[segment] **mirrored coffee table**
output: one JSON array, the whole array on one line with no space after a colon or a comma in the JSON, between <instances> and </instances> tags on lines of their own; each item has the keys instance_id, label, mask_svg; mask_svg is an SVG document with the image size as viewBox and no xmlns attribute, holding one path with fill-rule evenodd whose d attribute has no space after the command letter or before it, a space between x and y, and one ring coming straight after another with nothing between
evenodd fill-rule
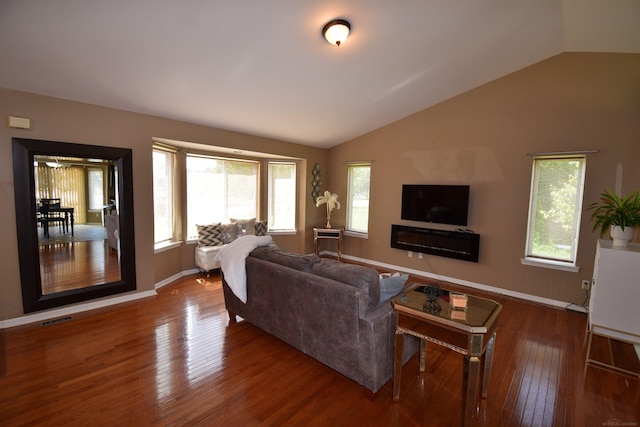
<instances>
[{"instance_id":1,"label":"mirrored coffee table","mask_svg":"<svg viewBox=\"0 0 640 427\"><path fill-rule=\"evenodd\" d=\"M497 320L503 305L492 300L471 295L453 292L437 286L413 283L391 301L396 313L395 349L393 383L393 401L399 401L404 334L412 335L420 339L419 367L421 372L425 372L425 361L427 342L432 342L464 355L462 390L462 426L470 426L479 384L482 398L486 398L488 393L488 385L496 334Z\"/></svg>"}]
</instances>

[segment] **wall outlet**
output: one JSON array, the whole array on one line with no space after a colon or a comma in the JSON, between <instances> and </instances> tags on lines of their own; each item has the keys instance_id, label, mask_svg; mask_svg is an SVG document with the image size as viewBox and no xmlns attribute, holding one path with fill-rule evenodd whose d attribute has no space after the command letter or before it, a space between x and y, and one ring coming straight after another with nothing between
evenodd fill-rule
<instances>
[{"instance_id":1,"label":"wall outlet","mask_svg":"<svg viewBox=\"0 0 640 427\"><path fill-rule=\"evenodd\" d=\"M589 289L590 283L590 281L588 280L582 280L582 289L586 290Z\"/></svg>"},{"instance_id":2,"label":"wall outlet","mask_svg":"<svg viewBox=\"0 0 640 427\"><path fill-rule=\"evenodd\" d=\"M424 255L422 252L419 252L418 254L418 258L421 259L423 259Z\"/></svg>"},{"instance_id":3,"label":"wall outlet","mask_svg":"<svg viewBox=\"0 0 640 427\"><path fill-rule=\"evenodd\" d=\"M413 253L412 251L408 251L408 256L409 258L413 257Z\"/></svg>"}]
</instances>

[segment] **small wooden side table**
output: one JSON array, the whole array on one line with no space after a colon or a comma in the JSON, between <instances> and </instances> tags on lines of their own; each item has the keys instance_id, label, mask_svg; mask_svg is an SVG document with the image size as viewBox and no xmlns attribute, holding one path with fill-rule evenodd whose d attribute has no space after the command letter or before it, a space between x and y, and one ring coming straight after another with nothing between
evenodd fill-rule
<instances>
[{"instance_id":1,"label":"small wooden side table","mask_svg":"<svg viewBox=\"0 0 640 427\"><path fill-rule=\"evenodd\" d=\"M313 229L314 231L314 240L315 254L319 256L319 249L318 240L323 239L337 240L338 246L337 259L341 262L342 244L343 233L344 229L342 228L330 228L318 227Z\"/></svg>"},{"instance_id":2,"label":"small wooden side table","mask_svg":"<svg viewBox=\"0 0 640 427\"><path fill-rule=\"evenodd\" d=\"M482 399L488 396L488 385L496 333L497 321L502 305L492 300L475 296L459 294L442 289L440 297L428 299L425 290L425 285L413 283L405 291L391 300L396 313L395 349L393 383L393 401L399 401L404 333L420 338L419 367L421 372L425 372L425 361L427 342L432 342L464 355L462 378L462 426L470 426L475 406L478 385L480 385ZM461 296L466 302L466 308L462 310L454 309L454 302Z\"/></svg>"}]
</instances>

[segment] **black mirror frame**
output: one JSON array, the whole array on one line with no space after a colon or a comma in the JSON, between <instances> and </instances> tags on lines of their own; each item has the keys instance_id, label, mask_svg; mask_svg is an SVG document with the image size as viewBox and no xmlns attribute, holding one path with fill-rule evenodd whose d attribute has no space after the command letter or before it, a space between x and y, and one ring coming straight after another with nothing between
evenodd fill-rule
<instances>
[{"instance_id":1,"label":"black mirror frame","mask_svg":"<svg viewBox=\"0 0 640 427\"><path fill-rule=\"evenodd\" d=\"M61 142L18 138L12 138L15 205L23 305L24 314L136 290L134 219L133 208L132 150L128 149ZM121 280L113 282L58 293L43 295L42 290L36 218L36 206L34 172L34 157L37 155L99 158L116 162L118 168L120 251Z\"/></svg>"}]
</instances>

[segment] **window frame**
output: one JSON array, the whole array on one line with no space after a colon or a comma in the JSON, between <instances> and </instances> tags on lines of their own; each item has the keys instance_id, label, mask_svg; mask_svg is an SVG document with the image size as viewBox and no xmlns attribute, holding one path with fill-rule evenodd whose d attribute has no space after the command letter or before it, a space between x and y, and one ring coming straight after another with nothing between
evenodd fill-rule
<instances>
[{"instance_id":1,"label":"window frame","mask_svg":"<svg viewBox=\"0 0 640 427\"><path fill-rule=\"evenodd\" d=\"M370 212L371 190L371 183L372 161L363 161L361 162L352 162L347 165L347 184L346 217L345 234L357 237L368 238L370 223ZM367 206L366 225L366 230L355 229L352 222L354 217L354 190L352 192L354 168L368 167L369 174Z\"/></svg>"},{"instance_id":2,"label":"window frame","mask_svg":"<svg viewBox=\"0 0 640 427\"><path fill-rule=\"evenodd\" d=\"M205 154L193 152L187 152L185 160L185 179L186 197L185 216L186 237L188 241L198 241L197 231L196 234L190 234L190 230L189 226L190 222L189 213L189 158L199 158L208 159L225 162L242 163L246 163L254 165L256 168L256 175L255 188L256 192L255 197L255 218L259 219L260 208L261 186L260 177L261 179L261 162L257 160L249 159L224 157L210 154ZM230 218L226 218L219 221L213 220L205 223L228 222ZM228 193L224 193L226 198ZM245 218L236 218L240 220Z\"/></svg>"},{"instance_id":3,"label":"window frame","mask_svg":"<svg viewBox=\"0 0 640 427\"><path fill-rule=\"evenodd\" d=\"M269 160L267 163L267 215L267 226L269 234L282 234L297 233L297 206L298 196L297 198L298 188L297 182L298 178L298 167L297 162L293 161L279 160ZM272 219L275 214L272 210L273 209L274 193L274 185L272 171L272 167L277 165L289 165L293 167L293 182L294 186L293 195L293 219L292 228L273 228L274 221Z\"/></svg>"},{"instance_id":4,"label":"window frame","mask_svg":"<svg viewBox=\"0 0 640 427\"><path fill-rule=\"evenodd\" d=\"M579 242L583 200L586 175L586 154L557 154L555 155L541 155L533 156L529 200L524 258L521 261L522 264L576 272L580 270L577 264L577 257ZM571 252L569 259L563 259L544 256L533 252L534 231L537 218L536 211L537 200L539 196L540 166L544 161L556 161L558 160L577 161L581 162L577 173L576 194L574 209L574 220L572 232L573 234Z\"/></svg>"},{"instance_id":5,"label":"window frame","mask_svg":"<svg viewBox=\"0 0 640 427\"><path fill-rule=\"evenodd\" d=\"M177 242L177 228L175 211L176 209L176 173L177 161L176 150L162 146L154 145L152 148L152 156L157 152L165 155L171 161L166 174L167 180L169 187L169 193L167 196L168 211L170 214L170 237L159 240L156 239L155 227L156 221L155 212L157 212L155 196L157 190L155 186L155 179L156 169L152 158L153 174L153 184L154 220L154 247L157 249L171 244Z\"/></svg>"},{"instance_id":6,"label":"window frame","mask_svg":"<svg viewBox=\"0 0 640 427\"><path fill-rule=\"evenodd\" d=\"M106 192L105 189L106 185L105 180L105 171L102 167L89 166L86 168L87 172L87 212L101 212L105 204L105 196ZM93 183L92 177L97 176L99 176L99 183ZM94 190L99 190L99 194L94 194ZM99 196L96 200L95 196ZM97 205L93 203L97 203ZM98 184L100 185L93 185Z\"/></svg>"}]
</instances>

